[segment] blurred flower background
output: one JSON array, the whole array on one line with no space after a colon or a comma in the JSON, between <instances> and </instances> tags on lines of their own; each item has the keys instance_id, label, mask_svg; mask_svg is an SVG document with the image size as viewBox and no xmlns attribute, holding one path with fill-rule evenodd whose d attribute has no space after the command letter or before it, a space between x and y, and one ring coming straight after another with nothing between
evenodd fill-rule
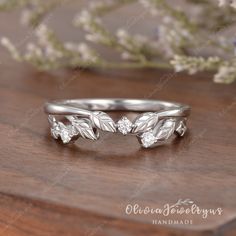
<instances>
[{"instance_id":1,"label":"blurred flower background","mask_svg":"<svg viewBox=\"0 0 236 236\"><path fill-rule=\"evenodd\" d=\"M34 0L0 0L0 12L20 11L20 22L23 27L29 27L34 37L27 37L24 49L17 47L16 42L1 34L1 43L10 53L13 58L18 61L26 61L32 64L40 70L50 70L60 68L153 68L173 69L177 72L186 71L191 74L201 71L213 71L215 83L230 83L236 80L236 37L234 33L236 18L236 1L232 0L178 0L174 1L162 0L108 0L94 1L50 0L46 1ZM50 18L59 11L63 12L69 8L73 9L68 24L74 26L74 35L70 39L68 35L62 37L50 23ZM108 26L111 21L119 17L119 11L126 12L127 8L132 8L133 15L127 16L126 20L119 18L120 23L116 28ZM146 32L139 32L138 24L145 24ZM108 50L112 56L113 60L104 55L103 50ZM75 37L83 29L83 37Z\"/></svg>"}]
</instances>

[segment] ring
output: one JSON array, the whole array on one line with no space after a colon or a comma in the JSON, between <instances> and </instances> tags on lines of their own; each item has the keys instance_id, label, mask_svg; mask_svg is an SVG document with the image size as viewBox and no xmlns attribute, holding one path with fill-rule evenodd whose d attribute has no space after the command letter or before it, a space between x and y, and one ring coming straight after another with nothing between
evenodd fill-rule
<instances>
[{"instance_id":1,"label":"ring","mask_svg":"<svg viewBox=\"0 0 236 236\"><path fill-rule=\"evenodd\" d=\"M70 100L57 100L46 103L44 107L45 113L48 113L48 118L51 128L51 136L56 139L61 139L63 143L68 143L76 140L80 137L93 140L97 140L99 137L99 130L113 133L118 132L124 135L136 135L140 143L144 148L153 147L162 144L175 134L180 137L186 133L187 128L186 124L187 118L190 114L190 106L181 104L156 100L126 99L74 99ZM131 122L127 117L123 116L116 122L104 111L119 111L142 112ZM63 118L63 120L56 119L56 116Z\"/></svg>"}]
</instances>

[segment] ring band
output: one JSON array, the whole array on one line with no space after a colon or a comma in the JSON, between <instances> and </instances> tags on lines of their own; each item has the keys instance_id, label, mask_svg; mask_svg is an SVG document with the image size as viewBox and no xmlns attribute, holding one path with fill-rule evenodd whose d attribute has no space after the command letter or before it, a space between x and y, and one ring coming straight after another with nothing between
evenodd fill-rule
<instances>
[{"instance_id":1,"label":"ring band","mask_svg":"<svg viewBox=\"0 0 236 236\"><path fill-rule=\"evenodd\" d=\"M187 118L190 114L190 106L181 104L156 100L128 99L72 99L70 100L57 100L46 103L44 107L45 111L48 115L48 119L51 126L51 135L56 139L61 139L63 143L68 143L81 137L93 140L97 140L99 137L99 130L110 132L119 132L125 135L129 134L136 135L142 146L146 148L155 146L164 142L170 138L174 133L178 136L183 136L187 129L186 124ZM116 123L105 111L125 111L142 112L131 122L125 115ZM65 117L67 122L58 121L54 115Z\"/></svg>"}]
</instances>

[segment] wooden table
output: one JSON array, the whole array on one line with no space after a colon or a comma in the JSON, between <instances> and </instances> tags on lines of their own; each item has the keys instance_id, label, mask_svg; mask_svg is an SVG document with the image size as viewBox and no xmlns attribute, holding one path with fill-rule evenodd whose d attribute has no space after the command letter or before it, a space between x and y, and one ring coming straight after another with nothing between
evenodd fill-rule
<instances>
[{"instance_id":1,"label":"wooden table","mask_svg":"<svg viewBox=\"0 0 236 236\"><path fill-rule=\"evenodd\" d=\"M150 70L124 71L58 71L51 74L38 72L28 65L14 63L1 48L0 59L0 101L1 106L0 123L0 235L22 236L35 235L41 236L48 235L91 235L156 235L160 236L165 235L221 235L232 236L236 235L236 129L235 123L236 111L236 84L228 85L219 85L212 82L210 73L193 76L178 74L169 71ZM79 140L78 144L65 146L50 138L47 119L42 109L45 100L59 98L86 98L89 97L120 97L160 99L180 102L192 105L192 113L189 122L190 131L182 140L174 140L172 144L149 150L141 149L135 138L105 133L98 142ZM190 199L201 208L208 209L223 208L223 214L203 219L201 215L172 215L166 218L161 216L138 214L125 214L127 204L138 204L143 207L161 208L166 204L175 204L180 199ZM192 224L180 225L153 224L154 219L192 220ZM117 112L114 117L119 118L121 114ZM5 29L1 20L1 27Z\"/></svg>"}]
</instances>

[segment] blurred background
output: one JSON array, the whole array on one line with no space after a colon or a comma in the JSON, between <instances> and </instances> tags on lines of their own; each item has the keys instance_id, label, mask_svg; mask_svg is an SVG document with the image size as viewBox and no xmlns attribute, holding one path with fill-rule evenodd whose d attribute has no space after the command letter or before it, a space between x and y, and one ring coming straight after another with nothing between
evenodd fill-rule
<instances>
[{"instance_id":1,"label":"blurred background","mask_svg":"<svg viewBox=\"0 0 236 236\"><path fill-rule=\"evenodd\" d=\"M191 74L203 71L212 71L213 82L224 83L230 83L234 81L236 76L235 65L235 50L236 42L234 32L234 25L236 18L234 1L188 0L167 1L163 0L127 0L117 1L113 0L95 1L80 1L64 0L58 1L52 0L45 2L34 0L23 0L17 1L9 0L0 2L1 18L1 43L9 52L13 58L19 61L26 61L39 69L48 71L60 68L74 68L78 67L89 68L113 68L117 69L128 68L146 68L171 69L177 72L186 71ZM5 26L7 20L9 27Z\"/></svg>"},{"instance_id":2,"label":"blurred background","mask_svg":"<svg viewBox=\"0 0 236 236\"><path fill-rule=\"evenodd\" d=\"M0 0L0 105L0 235L26 236L31 235L91 235L141 235L173 235L208 236L223 235L232 236L236 235L236 190L235 175L236 130L235 121L236 111L235 82L236 76L234 23L236 18L234 1L194 0L116 0L91 1L53 0L44 1L36 0ZM89 98L116 97L167 100L191 105L192 111L188 124L189 130L183 139L174 139L170 144L151 150L141 149L135 137L103 133L97 142L80 139L74 144L65 146L51 138L48 122L43 110L44 103L51 99ZM167 224L154 225L154 215L125 214L125 208L129 203L161 209L165 204L176 204L180 199L193 201L202 209L223 209L223 215L211 215L205 220L199 214L185 216L174 214L168 220L193 220L192 224L181 225ZM138 114L118 112L110 115L117 121L125 114L131 120Z\"/></svg>"}]
</instances>

